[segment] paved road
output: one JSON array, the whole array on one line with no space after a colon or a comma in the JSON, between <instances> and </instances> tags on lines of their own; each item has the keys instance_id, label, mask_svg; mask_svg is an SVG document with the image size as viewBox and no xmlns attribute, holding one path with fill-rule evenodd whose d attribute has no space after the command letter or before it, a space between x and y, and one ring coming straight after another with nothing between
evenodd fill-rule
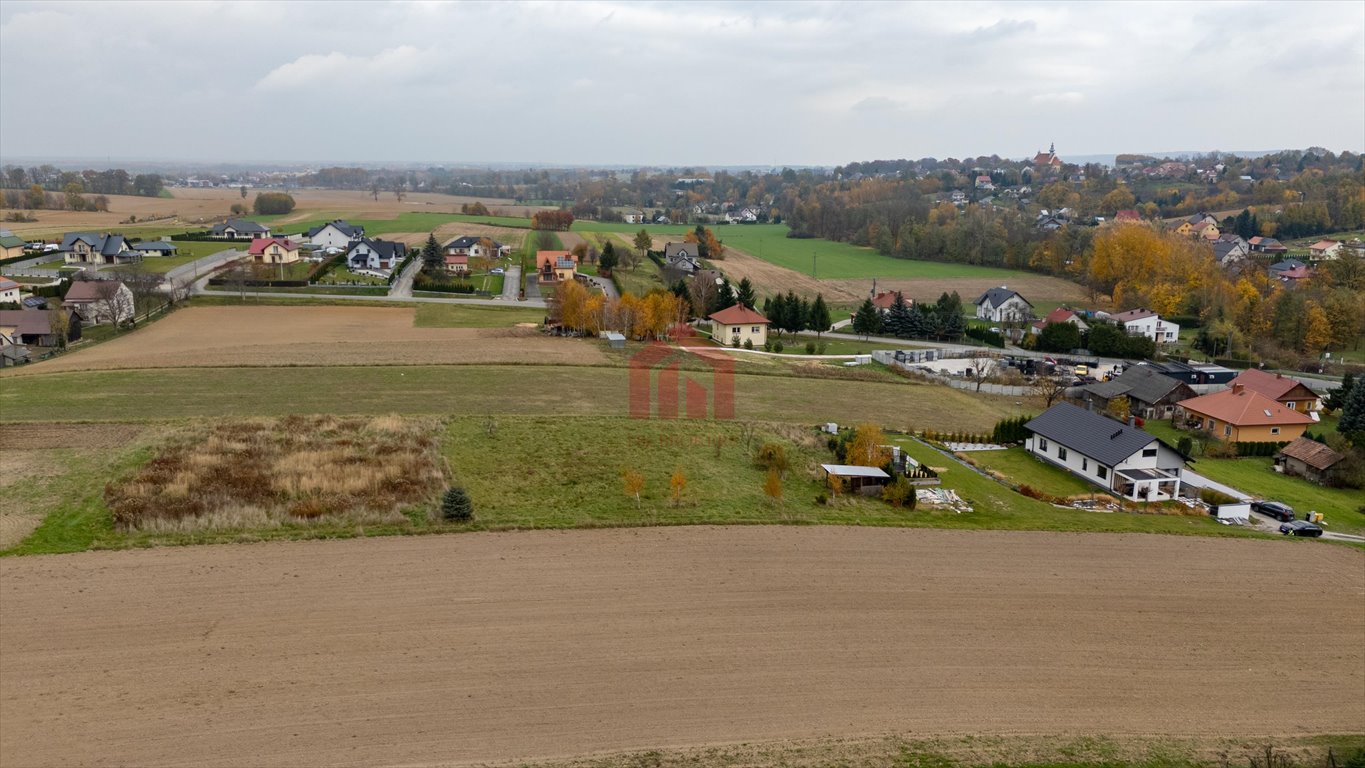
<instances>
[{"instance_id":1,"label":"paved road","mask_svg":"<svg viewBox=\"0 0 1365 768\"><path fill-rule=\"evenodd\" d=\"M599 288L608 299L619 299L620 295L613 281L600 277L586 276L587 281L591 284Z\"/></svg>"},{"instance_id":2,"label":"paved road","mask_svg":"<svg viewBox=\"0 0 1365 768\"><path fill-rule=\"evenodd\" d=\"M507 266L504 278L504 283L503 292L501 298L507 301L517 301L519 297L519 292L521 281L521 266Z\"/></svg>"},{"instance_id":3,"label":"paved road","mask_svg":"<svg viewBox=\"0 0 1365 768\"><path fill-rule=\"evenodd\" d=\"M239 258L246 254L233 248L226 249L174 268L167 272L164 283L177 284L187 280L194 281L201 275L207 276L213 269L225 263Z\"/></svg>"},{"instance_id":4,"label":"paved road","mask_svg":"<svg viewBox=\"0 0 1365 768\"><path fill-rule=\"evenodd\" d=\"M423 263L419 255L409 263L391 286L388 296L395 297L411 298L413 294L413 282L416 275L421 268Z\"/></svg>"}]
</instances>

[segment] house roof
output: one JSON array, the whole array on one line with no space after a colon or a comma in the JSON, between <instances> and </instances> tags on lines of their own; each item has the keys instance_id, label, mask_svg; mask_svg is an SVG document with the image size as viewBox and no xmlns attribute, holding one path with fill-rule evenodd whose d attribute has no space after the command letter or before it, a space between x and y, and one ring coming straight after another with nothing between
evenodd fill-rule
<instances>
[{"instance_id":1,"label":"house roof","mask_svg":"<svg viewBox=\"0 0 1365 768\"><path fill-rule=\"evenodd\" d=\"M176 246L171 243L163 241L145 241L133 245L134 250L147 251L171 251L176 250Z\"/></svg>"},{"instance_id":2,"label":"house roof","mask_svg":"<svg viewBox=\"0 0 1365 768\"><path fill-rule=\"evenodd\" d=\"M45 311L21 310L0 310L0 326L15 327L16 335L46 335L52 333L50 313Z\"/></svg>"},{"instance_id":3,"label":"house roof","mask_svg":"<svg viewBox=\"0 0 1365 768\"><path fill-rule=\"evenodd\" d=\"M665 245L664 253L665 258L671 261L683 258L689 258L695 260L699 255L697 245L692 243L674 243L670 242Z\"/></svg>"},{"instance_id":4,"label":"house roof","mask_svg":"<svg viewBox=\"0 0 1365 768\"><path fill-rule=\"evenodd\" d=\"M1287 399L1286 396L1297 388L1306 391L1310 396L1317 397L1316 393L1298 380L1256 369L1247 369L1232 380L1229 385L1239 384L1252 391L1257 392L1275 400Z\"/></svg>"},{"instance_id":5,"label":"house roof","mask_svg":"<svg viewBox=\"0 0 1365 768\"><path fill-rule=\"evenodd\" d=\"M269 238L254 238L248 251L249 255L259 255L264 253L266 248L274 244L278 244L286 249L291 251L300 248L298 244L284 237L273 237Z\"/></svg>"},{"instance_id":6,"label":"house roof","mask_svg":"<svg viewBox=\"0 0 1365 768\"><path fill-rule=\"evenodd\" d=\"M1176 389L1187 386L1182 382L1145 365L1134 365L1110 381L1087 385L1084 389L1106 400L1121 396L1127 396L1131 399L1149 404L1155 404L1167 397ZM1186 391L1193 393L1187 387Z\"/></svg>"},{"instance_id":7,"label":"house roof","mask_svg":"<svg viewBox=\"0 0 1365 768\"><path fill-rule=\"evenodd\" d=\"M1240 254L1242 250L1238 242L1232 241L1227 241L1221 239L1213 243L1213 250L1215 258L1220 262L1224 261L1235 254Z\"/></svg>"},{"instance_id":8,"label":"house roof","mask_svg":"<svg viewBox=\"0 0 1365 768\"><path fill-rule=\"evenodd\" d=\"M225 223L214 225L210 231L215 232L221 232L228 228L232 228L237 232L247 234L269 232L268 228L258 223L247 220L233 218L229 218Z\"/></svg>"},{"instance_id":9,"label":"house roof","mask_svg":"<svg viewBox=\"0 0 1365 768\"><path fill-rule=\"evenodd\" d=\"M1340 245L1339 241L1324 239L1315 243L1310 246L1310 250L1325 250Z\"/></svg>"},{"instance_id":10,"label":"house roof","mask_svg":"<svg viewBox=\"0 0 1365 768\"><path fill-rule=\"evenodd\" d=\"M1305 437L1300 437L1282 448L1279 453L1284 456L1296 459L1318 470L1326 470L1342 460L1344 456L1323 444Z\"/></svg>"},{"instance_id":11,"label":"house roof","mask_svg":"<svg viewBox=\"0 0 1365 768\"><path fill-rule=\"evenodd\" d=\"M861 477L889 479L889 475L883 470L879 468L853 465L821 464L821 468L825 470L828 474L843 477Z\"/></svg>"},{"instance_id":12,"label":"house roof","mask_svg":"<svg viewBox=\"0 0 1365 768\"><path fill-rule=\"evenodd\" d=\"M122 284L118 281L98 280L89 280L87 281L75 281L68 290L63 300L67 302L82 302L98 300L102 298L99 287L103 284L112 283L122 288Z\"/></svg>"},{"instance_id":13,"label":"house roof","mask_svg":"<svg viewBox=\"0 0 1365 768\"><path fill-rule=\"evenodd\" d=\"M708 319L724 325L741 325L768 324L769 320L759 312L740 304L732 306L711 314Z\"/></svg>"},{"instance_id":14,"label":"house roof","mask_svg":"<svg viewBox=\"0 0 1365 768\"><path fill-rule=\"evenodd\" d=\"M8 278L0 276L0 291L7 291L16 289L20 287L18 283Z\"/></svg>"},{"instance_id":15,"label":"house roof","mask_svg":"<svg viewBox=\"0 0 1365 768\"><path fill-rule=\"evenodd\" d=\"M1149 309L1139 308L1115 314L1111 316L1113 320L1123 323L1130 322L1150 317L1158 316L1157 313Z\"/></svg>"},{"instance_id":16,"label":"house roof","mask_svg":"<svg viewBox=\"0 0 1365 768\"><path fill-rule=\"evenodd\" d=\"M100 234L75 232L64 234L61 250L66 251L72 250L76 242L84 242L93 250L104 256L114 256L128 249L123 235Z\"/></svg>"},{"instance_id":17,"label":"house roof","mask_svg":"<svg viewBox=\"0 0 1365 768\"><path fill-rule=\"evenodd\" d=\"M1158 438L1136 427L1127 425L1105 416L1068 403L1059 403L1023 425L1036 434L1111 467L1123 461L1154 442L1159 442Z\"/></svg>"},{"instance_id":18,"label":"house roof","mask_svg":"<svg viewBox=\"0 0 1365 768\"><path fill-rule=\"evenodd\" d=\"M1310 417L1288 408L1260 393L1239 386L1234 388L1182 401L1178 405L1185 409L1236 426L1279 426L1315 423Z\"/></svg>"},{"instance_id":19,"label":"house roof","mask_svg":"<svg viewBox=\"0 0 1365 768\"><path fill-rule=\"evenodd\" d=\"M466 254L459 254L457 255L449 255L445 256L445 262L447 265L468 264L469 258Z\"/></svg>"},{"instance_id":20,"label":"house roof","mask_svg":"<svg viewBox=\"0 0 1365 768\"><path fill-rule=\"evenodd\" d=\"M9 248L18 247L22 247L26 245L25 241L21 238L12 234L0 236L0 247Z\"/></svg>"},{"instance_id":21,"label":"house roof","mask_svg":"<svg viewBox=\"0 0 1365 768\"><path fill-rule=\"evenodd\" d=\"M542 270L548 265L557 265L561 259L567 258L576 264L576 259L570 251L560 250L542 250L536 252L536 266L537 270Z\"/></svg>"},{"instance_id":22,"label":"house roof","mask_svg":"<svg viewBox=\"0 0 1365 768\"><path fill-rule=\"evenodd\" d=\"M1130 209L1117 211L1114 220L1118 222L1134 222L1141 221L1141 216L1136 210Z\"/></svg>"},{"instance_id":23,"label":"house roof","mask_svg":"<svg viewBox=\"0 0 1365 768\"><path fill-rule=\"evenodd\" d=\"M401 243L377 239L364 238L351 245L347 251L348 255L362 245L366 245L382 258L390 259L401 258L406 255L406 246Z\"/></svg>"},{"instance_id":24,"label":"house roof","mask_svg":"<svg viewBox=\"0 0 1365 768\"><path fill-rule=\"evenodd\" d=\"M1291 269L1283 270L1278 272L1278 277L1289 280L1304 279L1311 277L1313 273L1307 266L1299 266Z\"/></svg>"},{"instance_id":25,"label":"house roof","mask_svg":"<svg viewBox=\"0 0 1365 768\"><path fill-rule=\"evenodd\" d=\"M478 244L485 237L475 236L461 236L451 241L443 247L447 249L468 249ZM503 246L496 241L492 241L494 251L499 249Z\"/></svg>"},{"instance_id":26,"label":"house roof","mask_svg":"<svg viewBox=\"0 0 1365 768\"><path fill-rule=\"evenodd\" d=\"M358 235L363 235L364 229L363 227L351 224L344 220L337 219L314 227L310 229L306 232L306 236L311 238L318 234L328 227L332 227L348 237L354 237Z\"/></svg>"},{"instance_id":27,"label":"house roof","mask_svg":"<svg viewBox=\"0 0 1365 768\"><path fill-rule=\"evenodd\" d=\"M901 296L903 301L908 305L912 302L905 301L902 293L898 291L883 291L875 295L871 300L875 308L882 310L889 310L895 303L897 296Z\"/></svg>"},{"instance_id":28,"label":"house roof","mask_svg":"<svg viewBox=\"0 0 1365 768\"><path fill-rule=\"evenodd\" d=\"M1004 286L988 289L973 303L979 306L989 301L992 307L1000 307L1013 296L1018 296L1019 299L1032 306L1026 299L1016 291L1011 290Z\"/></svg>"},{"instance_id":29,"label":"house roof","mask_svg":"<svg viewBox=\"0 0 1365 768\"><path fill-rule=\"evenodd\" d=\"M1289 258L1271 265L1268 269L1273 272L1281 272L1306 266L1305 262L1293 258Z\"/></svg>"}]
</instances>

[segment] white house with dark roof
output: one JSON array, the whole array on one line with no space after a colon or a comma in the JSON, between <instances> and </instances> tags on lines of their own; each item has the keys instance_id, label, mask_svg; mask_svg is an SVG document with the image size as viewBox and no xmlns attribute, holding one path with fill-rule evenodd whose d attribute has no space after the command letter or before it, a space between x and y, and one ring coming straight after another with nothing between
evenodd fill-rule
<instances>
[{"instance_id":1,"label":"white house with dark roof","mask_svg":"<svg viewBox=\"0 0 1365 768\"><path fill-rule=\"evenodd\" d=\"M988 290L974 302L977 318L994 322L1021 322L1033 318L1033 307L1023 296L1005 286Z\"/></svg>"},{"instance_id":2,"label":"white house with dark roof","mask_svg":"<svg viewBox=\"0 0 1365 768\"><path fill-rule=\"evenodd\" d=\"M152 240L137 243L132 246L132 249L142 256L174 256L177 251L177 246L168 241L160 240Z\"/></svg>"},{"instance_id":3,"label":"white house with dark roof","mask_svg":"<svg viewBox=\"0 0 1365 768\"><path fill-rule=\"evenodd\" d=\"M351 245L345 256L347 266L353 271L363 269L379 271L391 271L407 256L406 244L376 239L363 238Z\"/></svg>"},{"instance_id":4,"label":"white house with dark roof","mask_svg":"<svg viewBox=\"0 0 1365 768\"><path fill-rule=\"evenodd\" d=\"M226 222L213 225L209 230L209 237L216 239L257 239L270 237L270 230L267 226L251 221L234 218L229 218Z\"/></svg>"},{"instance_id":5,"label":"white house with dark roof","mask_svg":"<svg viewBox=\"0 0 1365 768\"><path fill-rule=\"evenodd\" d=\"M1038 459L1063 469L1097 486L1134 501L1163 501L1178 497L1182 482L1182 474L1187 458L1165 442L1138 428L1068 403L1058 403L1024 425L1031 433L1025 443L1025 450Z\"/></svg>"},{"instance_id":6,"label":"white house with dark roof","mask_svg":"<svg viewBox=\"0 0 1365 768\"><path fill-rule=\"evenodd\" d=\"M353 225L344 220L337 219L309 229L304 235L310 244L323 248L348 248L353 244L359 242L364 236L364 226Z\"/></svg>"},{"instance_id":7,"label":"white house with dark roof","mask_svg":"<svg viewBox=\"0 0 1365 768\"><path fill-rule=\"evenodd\" d=\"M665 245L664 253L665 267L678 270L688 274L693 274L701 268L700 258L697 243L674 243L670 242Z\"/></svg>"},{"instance_id":8,"label":"white house with dark roof","mask_svg":"<svg viewBox=\"0 0 1365 768\"><path fill-rule=\"evenodd\" d=\"M91 264L102 265L124 263L138 260L142 255L131 249L123 235L86 233L65 233L59 250L63 255L64 262L68 264Z\"/></svg>"},{"instance_id":9,"label":"white house with dark roof","mask_svg":"<svg viewBox=\"0 0 1365 768\"><path fill-rule=\"evenodd\" d=\"M474 236L461 236L447 243L444 247L445 255L450 256L463 256L469 258L477 258L492 259L510 255L511 251L511 246L503 244L486 237Z\"/></svg>"},{"instance_id":10,"label":"white house with dark roof","mask_svg":"<svg viewBox=\"0 0 1365 768\"><path fill-rule=\"evenodd\" d=\"M1140 308L1111 315L1111 319L1123 327L1129 335L1142 336L1151 339L1158 344L1178 342L1180 328L1178 324L1160 318L1158 314L1150 309Z\"/></svg>"}]
</instances>

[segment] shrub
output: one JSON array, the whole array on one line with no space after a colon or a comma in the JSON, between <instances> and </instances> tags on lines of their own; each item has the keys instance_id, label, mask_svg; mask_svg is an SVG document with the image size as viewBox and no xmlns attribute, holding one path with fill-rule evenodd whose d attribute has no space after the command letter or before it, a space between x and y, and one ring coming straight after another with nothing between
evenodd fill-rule
<instances>
[{"instance_id":1,"label":"shrub","mask_svg":"<svg viewBox=\"0 0 1365 768\"><path fill-rule=\"evenodd\" d=\"M287 193L277 192L265 192L257 195L253 201L253 210L257 215L287 214L293 210L296 204L294 198Z\"/></svg>"},{"instance_id":2,"label":"shrub","mask_svg":"<svg viewBox=\"0 0 1365 768\"><path fill-rule=\"evenodd\" d=\"M443 494L441 507L443 518L448 521L462 522L471 520L473 516L472 503L466 491L460 486L451 486Z\"/></svg>"},{"instance_id":3,"label":"shrub","mask_svg":"<svg viewBox=\"0 0 1365 768\"><path fill-rule=\"evenodd\" d=\"M1206 503L1215 506L1237 502L1236 498L1227 494L1211 488L1200 488L1199 498Z\"/></svg>"},{"instance_id":4,"label":"shrub","mask_svg":"<svg viewBox=\"0 0 1365 768\"><path fill-rule=\"evenodd\" d=\"M826 352L827 346L825 342L820 342L817 346L817 354L823 355Z\"/></svg>"},{"instance_id":5,"label":"shrub","mask_svg":"<svg viewBox=\"0 0 1365 768\"><path fill-rule=\"evenodd\" d=\"M903 475L898 475L894 481L883 487L881 499L898 508L905 507L914 508L916 499L914 488Z\"/></svg>"},{"instance_id":6,"label":"shrub","mask_svg":"<svg viewBox=\"0 0 1365 768\"><path fill-rule=\"evenodd\" d=\"M784 348L783 342L779 341L774 342L773 349L774 352L779 353L783 352Z\"/></svg>"},{"instance_id":7,"label":"shrub","mask_svg":"<svg viewBox=\"0 0 1365 768\"><path fill-rule=\"evenodd\" d=\"M1193 442L1191 438L1187 436L1182 436L1177 443L1177 449L1182 455L1190 456L1193 449Z\"/></svg>"},{"instance_id":8,"label":"shrub","mask_svg":"<svg viewBox=\"0 0 1365 768\"><path fill-rule=\"evenodd\" d=\"M807 354L815 354L816 346L815 342L811 341L807 341L805 345L805 349Z\"/></svg>"},{"instance_id":9,"label":"shrub","mask_svg":"<svg viewBox=\"0 0 1365 768\"><path fill-rule=\"evenodd\" d=\"M829 504L829 499L827 495L823 492L816 495L814 500L817 505L822 506Z\"/></svg>"},{"instance_id":10,"label":"shrub","mask_svg":"<svg viewBox=\"0 0 1365 768\"><path fill-rule=\"evenodd\" d=\"M784 475L789 467L789 461L784 446L774 442L765 442L758 450L755 455L755 463L759 468L769 471L774 471Z\"/></svg>"},{"instance_id":11,"label":"shrub","mask_svg":"<svg viewBox=\"0 0 1365 768\"><path fill-rule=\"evenodd\" d=\"M772 352L772 345L774 343L770 340L766 340L764 343L763 348L765 352Z\"/></svg>"},{"instance_id":12,"label":"shrub","mask_svg":"<svg viewBox=\"0 0 1365 768\"><path fill-rule=\"evenodd\" d=\"M753 339L746 339L743 344L743 348L747 350L753 350L754 346L752 340Z\"/></svg>"}]
</instances>

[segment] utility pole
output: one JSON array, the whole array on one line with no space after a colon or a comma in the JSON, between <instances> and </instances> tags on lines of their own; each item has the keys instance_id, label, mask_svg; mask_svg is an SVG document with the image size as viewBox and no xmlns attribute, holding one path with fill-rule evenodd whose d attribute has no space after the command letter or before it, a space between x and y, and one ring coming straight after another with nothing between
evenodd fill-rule
<instances>
[{"instance_id":1,"label":"utility pole","mask_svg":"<svg viewBox=\"0 0 1365 768\"><path fill-rule=\"evenodd\" d=\"M817 253L813 249L812 254L812 261L813 265L812 270L812 275L813 279L818 279Z\"/></svg>"}]
</instances>

